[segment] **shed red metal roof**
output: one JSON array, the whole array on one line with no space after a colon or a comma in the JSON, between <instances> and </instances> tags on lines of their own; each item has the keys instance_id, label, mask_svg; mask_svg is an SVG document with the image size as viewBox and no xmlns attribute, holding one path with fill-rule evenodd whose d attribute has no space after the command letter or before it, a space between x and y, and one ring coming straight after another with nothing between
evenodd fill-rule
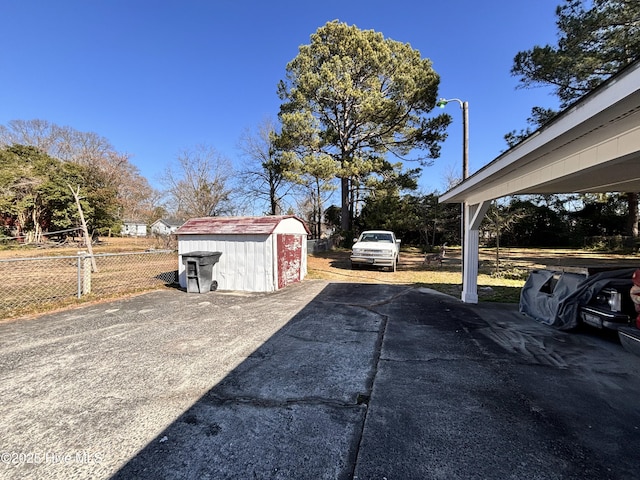
<instances>
[{"instance_id":1,"label":"shed red metal roof","mask_svg":"<svg viewBox=\"0 0 640 480\"><path fill-rule=\"evenodd\" d=\"M286 216L241 217L203 217L190 219L186 222L175 232L177 235L194 234L262 234L267 235L271 234L282 221L286 219L293 218L301 222L308 234L309 231L305 223L294 215L288 215Z\"/></svg>"}]
</instances>

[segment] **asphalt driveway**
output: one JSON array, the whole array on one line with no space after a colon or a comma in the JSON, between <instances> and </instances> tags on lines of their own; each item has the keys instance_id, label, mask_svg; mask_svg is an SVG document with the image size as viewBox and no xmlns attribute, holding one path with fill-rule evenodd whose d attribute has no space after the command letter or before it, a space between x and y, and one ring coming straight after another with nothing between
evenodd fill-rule
<instances>
[{"instance_id":1,"label":"asphalt driveway","mask_svg":"<svg viewBox=\"0 0 640 480\"><path fill-rule=\"evenodd\" d=\"M590 333L558 332L519 315L514 306L484 304L473 306L432 291L404 286L305 281L273 294L188 293L178 290L166 290L0 325L0 478L290 479L466 479L477 478L552 479L624 479L637 477L640 469L640 359L625 352L615 341Z\"/></svg>"}]
</instances>

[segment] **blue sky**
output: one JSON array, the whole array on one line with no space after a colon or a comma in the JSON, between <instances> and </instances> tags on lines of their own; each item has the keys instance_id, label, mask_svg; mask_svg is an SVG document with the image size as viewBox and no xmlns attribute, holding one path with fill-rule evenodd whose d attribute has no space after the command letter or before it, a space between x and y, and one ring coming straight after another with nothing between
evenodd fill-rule
<instances>
[{"instance_id":1,"label":"blue sky","mask_svg":"<svg viewBox=\"0 0 640 480\"><path fill-rule=\"evenodd\" d=\"M509 74L514 55L537 44L556 43L555 8L562 0L486 0L408 1L350 0L311 2L304 0L0 0L0 125L14 119L41 119L86 132L94 132L108 139L119 152L131 154L131 161L156 188L159 176L181 150L201 144L210 145L234 163L240 163L239 138L245 129L255 129L265 117L276 118L280 103L276 91L278 81L284 78L286 64L296 56L299 46L310 42L310 35L327 22L336 19L363 29L373 29L392 39L407 43L431 60L441 79L439 95L469 102L469 171L473 173L507 149L503 136L511 130L524 128L532 106L558 107L549 89L516 90L517 80ZM460 176L462 151L462 115L457 102L445 107L454 119L436 165L423 170L420 186L422 192L444 191L446 175L450 172Z\"/></svg>"}]
</instances>

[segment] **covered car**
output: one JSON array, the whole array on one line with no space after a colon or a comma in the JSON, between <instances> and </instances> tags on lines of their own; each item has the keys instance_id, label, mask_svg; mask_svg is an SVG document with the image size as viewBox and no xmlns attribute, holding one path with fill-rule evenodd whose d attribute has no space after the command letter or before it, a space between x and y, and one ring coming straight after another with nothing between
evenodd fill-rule
<instances>
[{"instance_id":1,"label":"covered car","mask_svg":"<svg viewBox=\"0 0 640 480\"><path fill-rule=\"evenodd\" d=\"M585 268L573 271L542 269L532 271L521 292L519 307L521 312L540 322L562 330L574 329L582 322L600 328L609 328L616 329L621 326L629 325L635 316L635 311L629 295L632 284L631 278L636 268L629 268L598 271Z\"/></svg>"}]
</instances>

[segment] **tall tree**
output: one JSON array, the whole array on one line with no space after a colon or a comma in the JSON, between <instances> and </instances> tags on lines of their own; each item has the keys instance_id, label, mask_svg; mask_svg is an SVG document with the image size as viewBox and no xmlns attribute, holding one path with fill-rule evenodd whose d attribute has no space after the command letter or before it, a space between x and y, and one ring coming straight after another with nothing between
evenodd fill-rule
<instances>
[{"instance_id":1,"label":"tall tree","mask_svg":"<svg viewBox=\"0 0 640 480\"><path fill-rule=\"evenodd\" d=\"M45 120L35 119L33 120L11 120L6 125L0 125L0 146L29 145L50 156L63 162L82 166L96 173L103 187L116 192L117 200L121 203L119 211L121 218L132 218L149 217L155 206L154 202L158 197L157 193L131 162L129 154L117 152L107 139L93 132L82 132L67 126L59 126Z\"/></svg>"},{"instance_id":2,"label":"tall tree","mask_svg":"<svg viewBox=\"0 0 640 480\"><path fill-rule=\"evenodd\" d=\"M0 212L4 222L9 224L13 229L13 235L21 235L33 227L34 212L39 210L37 206L38 198L38 189L47 180L34 172L36 164L49 161L48 157L35 148L18 145L0 149ZM40 229L39 223L36 228Z\"/></svg>"},{"instance_id":3,"label":"tall tree","mask_svg":"<svg viewBox=\"0 0 640 480\"><path fill-rule=\"evenodd\" d=\"M227 184L233 172L231 163L210 146L200 145L192 149L186 149L177 156L178 168L167 167L161 181L166 188L172 205L177 216L184 219L196 217L216 216L229 211L231 192Z\"/></svg>"},{"instance_id":4,"label":"tall tree","mask_svg":"<svg viewBox=\"0 0 640 480\"><path fill-rule=\"evenodd\" d=\"M566 0L556 10L558 33L558 45L535 46L529 50L519 52L514 59L512 74L519 77L521 86L527 88L538 86L552 86L563 107L590 91L622 68L640 58L640 3L636 0Z\"/></svg>"},{"instance_id":5,"label":"tall tree","mask_svg":"<svg viewBox=\"0 0 640 480\"><path fill-rule=\"evenodd\" d=\"M523 216L517 220L511 229L504 231L501 237L501 244L508 245L547 247L555 247L569 245L571 238L571 231L572 223L568 217L565 203L560 201L560 196L541 195L537 196L514 196L509 205L509 211L524 212ZM577 245L582 246L582 241Z\"/></svg>"},{"instance_id":6,"label":"tall tree","mask_svg":"<svg viewBox=\"0 0 640 480\"><path fill-rule=\"evenodd\" d=\"M445 129L452 119L445 113L432 118L424 116L435 107L439 77L433 69L430 60L421 58L420 53L407 44L384 38L382 34L371 30L362 30L337 21L332 21L319 28L311 37L311 44L300 46L298 55L286 66L286 79L279 83L278 92L282 102L279 115L282 125L279 141L282 148L296 153L302 161L330 158L333 162L334 174L341 182L341 228L346 231L351 230L350 197L351 182L354 178L379 170L386 155L428 164L439 155L439 144L445 137Z\"/></svg>"},{"instance_id":7,"label":"tall tree","mask_svg":"<svg viewBox=\"0 0 640 480\"><path fill-rule=\"evenodd\" d=\"M312 231L312 235L316 238L322 238L323 212L327 192L331 192L335 190L333 183L332 185L334 166L333 160L328 157L320 155L307 157L305 162L301 164L291 163L292 170L288 175L296 184L302 187L304 203L310 207L310 214L306 216Z\"/></svg>"},{"instance_id":8,"label":"tall tree","mask_svg":"<svg viewBox=\"0 0 640 480\"><path fill-rule=\"evenodd\" d=\"M549 108L536 107L532 108L531 116L526 120L529 126L525 129L521 129L519 133L514 130L506 134L504 138L509 147L513 147L518 143L533 133L533 131L537 129L553 118L558 113L554 110Z\"/></svg>"},{"instance_id":9,"label":"tall tree","mask_svg":"<svg viewBox=\"0 0 640 480\"><path fill-rule=\"evenodd\" d=\"M514 227L526 215L525 211L519 208L514 208L509 205L500 203L494 199L484 218L482 224L483 229L489 233L495 241L496 248L495 253L495 273L497 276L500 272L500 241L501 235Z\"/></svg>"},{"instance_id":10,"label":"tall tree","mask_svg":"<svg viewBox=\"0 0 640 480\"><path fill-rule=\"evenodd\" d=\"M592 90L618 71L640 58L640 3L636 0L566 0L556 10L558 33L558 45L535 46L529 50L520 52L515 56L511 74L520 77L520 86L524 88L539 86L552 86L561 103L561 107L565 107L578 98ZM640 213L638 209L638 193L632 192L627 194L629 217L627 234L637 238L639 234ZM518 135L513 132L504 137L511 146L528 134L528 130ZM543 113L537 121L539 127L551 115L549 110L539 109L537 113ZM536 106L529 123L536 123Z\"/></svg>"},{"instance_id":11,"label":"tall tree","mask_svg":"<svg viewBox=\"0 0 640 480\"><path fill-rule=\"evenodd\" d=\"M415 210L409 196L401 197L401 192L417 190L417 179L421 169L414 169L404 174L399 174L394 170L392 165L387 163L387 169L381 180L371 180L368 186L370 191L365 200L361 215L357 220L362 229L381 228L395 231L399 237L409 230L417 228L415 224Z\"/></svg>"},{"instance_id":12,"label":"tall tree","mask_svg":"<svg viewBox=\"0 0 640 480\"><path fill-rule=\"evenodd\" d=\"M9 147L0 148L0 218L13 227L16 233L28 232L33 241L40 241L42 232L63 230L79 225L78 211L75 206L73 197L68 187L69 183L83 186L86 196L82 201L82 207L87 217L87 223L91 230L105 230L115 226L118 206L115 190L105 185L101 172L85 167L53 158L32 146L13 145Z\"/></svg>"},{"instance_id":13,"label":"tall tree","mask_svg":"<svg viewBox=\"0 0 640 480\"><path fill-rule=\"evenodd\" d=\"M268 205L267 214L272 215L282 214L284 198L291 190L293 184L287 177L287 173L290 169L288 162L276 148L274 137L276 133L276 126L274 120L266 118L259 126L256 133L244 132L240 139L239 146L246 159L246 163L238 175L241 181L241 189L247 198L264 200Z\"/></svg>"}]
</instances>

